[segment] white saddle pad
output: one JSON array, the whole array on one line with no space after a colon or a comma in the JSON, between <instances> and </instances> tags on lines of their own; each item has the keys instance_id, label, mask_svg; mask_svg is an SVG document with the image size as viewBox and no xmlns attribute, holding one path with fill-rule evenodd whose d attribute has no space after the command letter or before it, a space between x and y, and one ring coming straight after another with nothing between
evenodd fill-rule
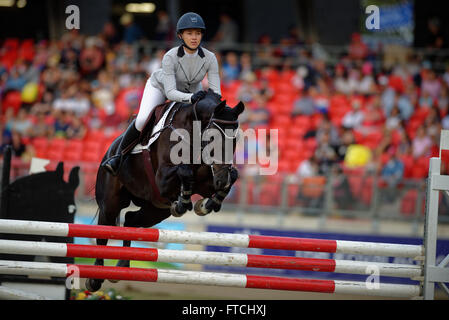
<instances>
[{"instance_id":1,"label":"white saddle pad","mask_svg":"<svg viewBox=\"0 0 449 320\"><path fill-rule=\"evenodd\" d=\"M175 103L176 102L172 102L165 112L161 119L158 122L153 128L152 133L152 137L146 145L138 144L137 144L131 152L133 154L141 153L144 150L149 149L149 148L153 142L154 143L158 138L161 132L158 132L158 131L162 129L165 125L166 120L170 111L174 105ZM157 132L159 133L155 134Z\"/></svg>"}]
</instances>

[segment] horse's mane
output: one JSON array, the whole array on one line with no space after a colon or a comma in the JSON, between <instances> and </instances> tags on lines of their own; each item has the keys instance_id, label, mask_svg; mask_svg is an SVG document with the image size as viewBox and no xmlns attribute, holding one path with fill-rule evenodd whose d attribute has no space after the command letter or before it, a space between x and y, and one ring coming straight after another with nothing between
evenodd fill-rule
<instances>
[{"instance_id":1,"label":"horse's mane","mask_svg":"<svg viewBox=\"0 0 449 320\"><path fill-rule=\"evenodd\" d=\"M218 103L222 102L222 96L218 94L211 89L208 89L208 90L204 99L210 99L214 101L218 104Z\"/></svg>"}]
</instances>

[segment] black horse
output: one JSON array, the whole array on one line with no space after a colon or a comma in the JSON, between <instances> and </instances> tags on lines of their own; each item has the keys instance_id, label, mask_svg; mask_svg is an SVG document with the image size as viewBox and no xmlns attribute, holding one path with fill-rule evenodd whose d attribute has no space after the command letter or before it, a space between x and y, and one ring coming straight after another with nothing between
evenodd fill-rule
<instances>
[{"instance_id":1,"label":"black horse","mask_svg":"<svg viewBox=\"0 0 449 320\"><path fill-rule=\"evenodd\" d=\"M238 129L238 117L245 110L242 101L233 108L226 105L226 101L222 101L220 96L209 90L204 98L195 104L177 103L172 107L159 137L151 146L150 151L145 150L139 154L130 154L125 157L118 175L114 177L101 167L98 169L95 191L96 201L99 207L98 225L117 225L121 209L129 206L131 201L141 209L125 213L124 227L151 227L172 215L180 217L188 210L194 209L190 198L194 193L204 197L196 203L194 210L199 215L205 215L213 211L218 212L221 208L221 204L238 177L238 172L229 161L216 161L214 154L206 161L196 161L195 155L200 154L206 146L201 142L198 151L193 142L195 124L202 134L208 129L217 129L225 140L232 140L232 153L234 153ZM185 162L174 164L171 159L171 148L185 142L190 153ZM103 279L87 279L86 288L91 291L100 290ZM121 139L121 135L112 143L103 160L115 154ZM144 129L140 139L143 146L150 139L151 125L146 134ZM126 260L120 260L116 266L129 267L130 263ZM107 245L107 239L96 239L97 245ZM103 265L103 259L96 259L95 265ZM173 139L173 135L179 131L180 140ZM123 241L123 246L130 246L132 241ZM189 134L190 139L186 139L182 132Z\"/></svg>"}]
</instances>

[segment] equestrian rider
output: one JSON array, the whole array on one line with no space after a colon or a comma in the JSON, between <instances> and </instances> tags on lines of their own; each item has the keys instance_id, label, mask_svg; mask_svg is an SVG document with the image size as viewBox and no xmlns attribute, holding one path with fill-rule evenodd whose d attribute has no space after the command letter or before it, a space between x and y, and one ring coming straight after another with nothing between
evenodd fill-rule
<instances>
[{"instance_id":1,"label":"equestrian rider","mask_svg":"<svg viewBox=\"0 0 449 320\"><path fill-rule=\"evenodd\" d=\"M197 13L189 12L179 18L176 29L177 35L182 42L181 46L173 48L164 55L161 68L152 73L151 77L147 80L137 117L128 127L122 139L115 155L103 162L101 166L108 170L113 175L117 175L123 158L131 145L137 141L153 108L168 100L185 103L194 103L205 97L206 92L202 90L201 82L207 73L209 88L221 96L219 68L215 54L200 46L202 38L206 29L203 19Z\"/></svg>"}]
</instances>

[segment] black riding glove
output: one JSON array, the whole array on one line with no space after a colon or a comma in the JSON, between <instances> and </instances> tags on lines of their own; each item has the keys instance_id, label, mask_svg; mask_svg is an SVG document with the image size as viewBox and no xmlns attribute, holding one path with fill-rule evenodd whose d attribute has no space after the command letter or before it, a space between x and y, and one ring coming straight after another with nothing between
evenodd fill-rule
<instances>
[{"instance_id":1,"label":"black riding glove","mask_svg":"<svg viewBox=\"0 0 449 320\"><path fill-rule=\"evenodd\" d=\"M200 100L204 98L206 96L206 92L202 90L197 92L191 96L191 103L195 103Z\"/></svg>"}]
</instances>

